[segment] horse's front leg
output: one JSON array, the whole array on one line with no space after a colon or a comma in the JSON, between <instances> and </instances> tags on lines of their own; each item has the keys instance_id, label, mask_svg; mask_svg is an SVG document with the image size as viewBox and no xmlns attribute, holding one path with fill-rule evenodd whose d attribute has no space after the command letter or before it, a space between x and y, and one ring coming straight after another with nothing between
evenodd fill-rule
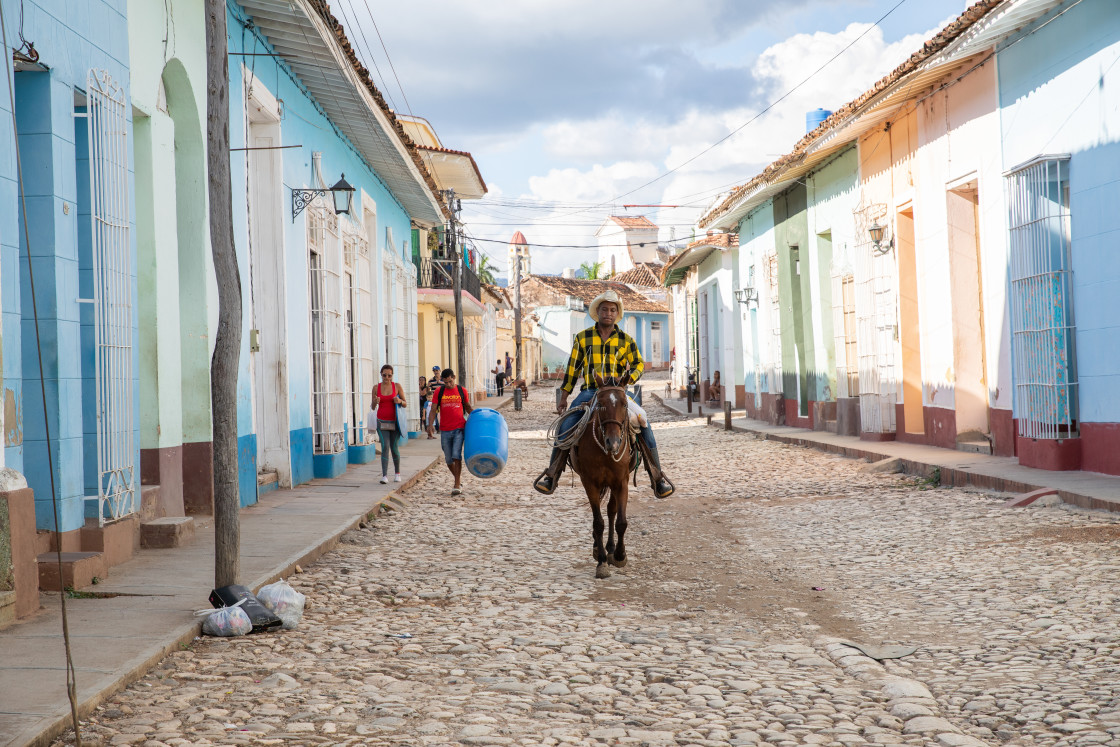
<instances>
[{"instance_id":1,"label":"horse's front leg","mask_svg":"<svg viewBox=\"0 0 1120 747\"><path fill-rule=\"evenodd\" d=\"M604 523L600 504L602 495L598 489L592 486L585 486L593 515L593 555L597 563L595 578L606 578L610 576L610 572L607 566L608 555L604 547L603 540Z\"/></svg>"},{"instance_id":2,"label":"horse's front leg","mask_svg":"<svg viewBox=\"0 0 1120 747\"><path fill-rule=\"evenodd\" d=\"M617 504L614 491L610 489L610 496L607 507L607 529L608 539L605 548L609 561L613 555L615 550L615 518L617 511ZM601 496L606 497L609 488L604 488Z\"/></svg>"},{"instance_id":3,"label":"horse's front leg","mask_svg":"<svg viewBox=\"0 0 1120 747\"><path fill-rule=\"evenodd\" d=\"M610 558L610 562L617 567L625 567L627 560L624 542L624 537L628 523L626 516L626 510L628 502L628 494L629 484L627 480L623 480L619 489L612 489L610 506L617 508L614 526L617 530L617 544Z\"/></svg>"}]
</instances>

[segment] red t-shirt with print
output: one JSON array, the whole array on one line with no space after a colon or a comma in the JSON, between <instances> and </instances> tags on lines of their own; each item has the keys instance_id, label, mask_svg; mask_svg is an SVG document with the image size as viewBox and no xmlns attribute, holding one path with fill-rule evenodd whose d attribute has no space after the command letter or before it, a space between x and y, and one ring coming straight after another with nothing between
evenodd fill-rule
<instances>
[{"instance_id":1,"label":"red t-shirt with print","mask_svg":"<svg viewBox=\"0 0 1120 747\"><path fill-rule=\"evenodd\" d=\"M450 387L442 386L433 398L434 404L439 407L439 425L441 431L450 431L465 427L465 418L463 404L464 400L469 403L469 396L460 386Z\"/></svg>"}]
</instances>

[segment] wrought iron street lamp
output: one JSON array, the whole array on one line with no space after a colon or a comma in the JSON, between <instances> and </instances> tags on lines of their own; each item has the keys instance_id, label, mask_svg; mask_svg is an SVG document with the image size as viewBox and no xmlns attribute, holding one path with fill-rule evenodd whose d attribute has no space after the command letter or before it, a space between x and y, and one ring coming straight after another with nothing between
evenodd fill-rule
<instances>
[{"instance_id":1,"label":"wrought iron street lamp","mask_svg":"<svg viewBox=\"0 0 1120 747\"><path fill-rule=\"evenodd\" d=\"M893 247L893 238L887 240L884 248L884 238L887 227L880 225L876 219L868 230L869 235L875 250L878 254L887 254Z\"/></svg>"},{"instance_id":2,"label":"wrought iron street lamp","mask_svg":"<svg viewBox=\"0 0 1120 747\"><path fill-rule=\"evenodd\" d=\"M340 180L334 185L328 189L292 189L292 222L317 197L332 193L333 206L336 214L352 214L353 204L354 187L347 182L343 173Z\"/></svg>"},{"instance_id":3,"label":"wrought iron street lamp","mask_svg":"<svg viewBox=\"0 0 1120 747\"><path fill-rule=\"evenodd\" d=\"M738 289L734 291L734 298L738 303L747 305L758 302L758 294L757 289L752 286Z\"/></svg>"}]
</instances>

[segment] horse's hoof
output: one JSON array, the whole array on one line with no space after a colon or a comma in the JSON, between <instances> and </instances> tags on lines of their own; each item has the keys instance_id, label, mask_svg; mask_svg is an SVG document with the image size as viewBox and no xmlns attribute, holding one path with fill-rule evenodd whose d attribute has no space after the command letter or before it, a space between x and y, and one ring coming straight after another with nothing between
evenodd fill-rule
<instances>
[{"instance_id":1,"label":"horse's hoof","mask_svg":"<svg viewBox=\"0 0 1120 747\"><path fill-rule=\"evenodd\" d=\"M603 579L611 577L611 572L605 563L601 563L596 567L595 577L598 579Z\"/></svg>"},{"instance_id":2,"label":"horse's hoof","mask_svg":"<svg viewBox=\"0 0 1120 747\"><path fill-rule=\"evenodd\" d=\"M627 564L627 558L617 559L612 555L608 557L608 562L612 565L621 568L625 567Z\"/></svg>"}]
</instances>

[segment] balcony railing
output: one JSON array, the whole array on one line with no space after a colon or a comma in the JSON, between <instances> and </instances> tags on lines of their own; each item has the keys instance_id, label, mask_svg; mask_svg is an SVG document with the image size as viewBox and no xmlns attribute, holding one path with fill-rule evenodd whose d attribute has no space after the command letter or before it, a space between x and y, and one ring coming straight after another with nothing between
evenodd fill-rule
<instances>
[{"instance_id":1,"label":"balcony railing","mask_svg":"<svg viewBox=\"0 0 1120 747\"><path fill-rule=\"evenodd\" d=\"M453 267L452 260L436 258L421 258L419 267L417 269L417 288L442 289L453 289L453 280L452 275ZM462 289L473 296L477 300L481 301L480 282L477 274L464 264L462 268Z\"/></svg>"}]
</instances>

